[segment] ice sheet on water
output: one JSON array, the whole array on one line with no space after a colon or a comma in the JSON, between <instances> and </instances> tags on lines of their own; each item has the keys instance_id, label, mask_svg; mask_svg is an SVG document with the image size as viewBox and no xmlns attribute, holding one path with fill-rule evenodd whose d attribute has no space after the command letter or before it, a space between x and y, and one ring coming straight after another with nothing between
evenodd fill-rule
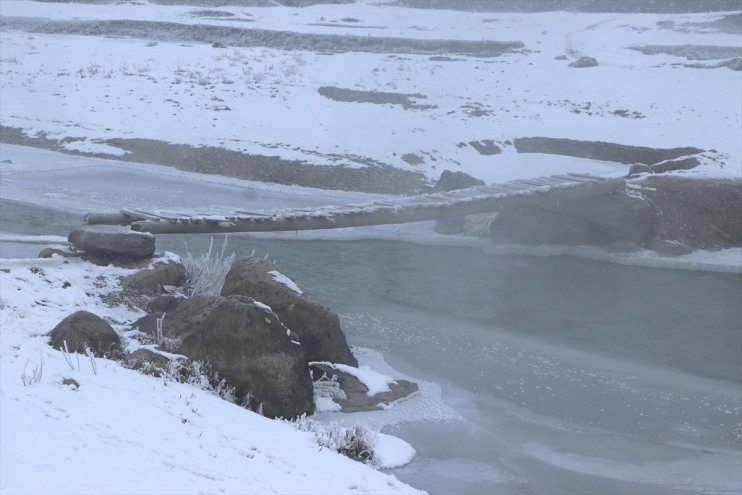
<instances>
[{"instance_id":1,"label":"ice sheet on water","mask_svg":"<svg viewBox=\"0 0 742 495\"><path fill-rule=\"evenodd\" d=\"M317 416L324 421L335 421L343 425L364 424L373 429L380 430L385 427L413 421L452 422L458 422L464 419L444 401L440 384L422 380L409 376L394 369L385 361L382 354L369 348L359 347L354 347L353 352L359 362L359 366L364 366L380 375L413 381L418 384L419 392L410 398L396 402L393 406L382 411L358 412L351 415L338 413L322 413Z\"/></svg>"}]
</instances>

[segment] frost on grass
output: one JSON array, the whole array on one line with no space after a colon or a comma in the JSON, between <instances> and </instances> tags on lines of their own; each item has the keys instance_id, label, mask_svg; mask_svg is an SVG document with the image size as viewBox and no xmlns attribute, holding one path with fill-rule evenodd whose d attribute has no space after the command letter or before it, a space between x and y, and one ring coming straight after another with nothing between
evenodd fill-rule
<instances>
[{"instance_id":1,"label":"frost on grass","mask_svg":"<svg viewBox=\"0 0 742 495\"><path fill-rule=\"evenodd\" d=\"M223 286L226 276L230 269L235 258L235 252L228 256L224 256L228 242L225 236L221 251L215 254L213 252L213 238L211 238L208 252L197 257L192 256L186 245L187 256L183 259L183 265L186 272L186 293L189 297L194 295L211 296L218 296Z\"/></svg>"},{"instance_id":2,"label":"frost on grass","mask_svg":"<svg viewBox=\"0 0 742 495\"><path fill-rule=\"evenodd\" d=\"M337 375L332 375L331 379L325 372L321 378L313 382L314 392L314 399L317 412L341 411L341 406L334 399L343 400L347 399L347 395L342 389L338 381Z\"/></svg>"},{"instance_id":3,"label":"frost on grass","mask_svg":"<svg viewBox=\"0 0 742 495\"><path fill-rule=\"evenodd\" d=\"M323 424L315 421L303 415L289 423L300 431L309 432L313 434L316 442L321 446L338 452L352 459L374 466L379 466L374 451L377 441L378 433L364 426L356 425L349 427L344 427L335 423Z\"/></svg>"}]
</instances>

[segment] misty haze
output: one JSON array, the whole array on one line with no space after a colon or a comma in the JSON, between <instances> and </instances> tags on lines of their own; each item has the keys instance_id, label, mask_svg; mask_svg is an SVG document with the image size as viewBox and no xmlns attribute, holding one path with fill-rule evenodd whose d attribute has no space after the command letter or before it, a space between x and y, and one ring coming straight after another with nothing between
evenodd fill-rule
<instances>
[{"instance_id":1,"label":"misty haze","mask_svg":"<svg viewBox=\"0 0 742 495\"><path fill-rule=\"evenodd\" d=\"M737 0L5 0L0 5L0 493L156 493L705 494L742 494L742 4Z\"/></svg>"}]
</instances>

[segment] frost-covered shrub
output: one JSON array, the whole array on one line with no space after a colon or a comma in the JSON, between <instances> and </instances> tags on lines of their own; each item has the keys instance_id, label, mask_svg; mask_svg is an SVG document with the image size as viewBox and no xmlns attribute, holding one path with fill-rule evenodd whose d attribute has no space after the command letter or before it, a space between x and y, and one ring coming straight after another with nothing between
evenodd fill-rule
<instances>
[{"instance_id":1,"label":"frost-covered shrub","mask_svg":"<svg viewBox=\"0 0 742 495\"><path fill-rule=\"evenodd\" d=\"M221 251L217 254L213 254L213 238L211 238L208 252L195 258L189 251L183 261L183 265L186 272L186 293L189 297L194 295L213 296L218 296L223 286L226 276L230 269L235 258L235 253L225 257L225 251L228 243L226 235L224 241ZM188 251L187 244L185 249Z\"/></svg>"},{"instance_id":2,"label":"frost-covered shrub","mask_svg":"<svg viewBox=\"0 0 742 495\"><path fill-rule=\"evenodd\" d=\"M294 426L300 431L311 432L319 446L334 450L352 459L371 465L377 465L374 452L374 447L377 441L377 433L364 426L356 425L348 428L341 426L336 423L323 424L315 421L303 415L289 423Z\"/></svg>"},{"instance_id":3,"label":"frost-covered shrub","mask_svg":"<svg viewBox=\"0 0 742 495\"><path fill-rule=\"evenodd\" d=\"M315 397L319 397L342 400L347 399L347 395L341 388L336 375L332 375L331 379L325 372L321 378L313 382L314 392Z\"/></svg>"},{"instance_id":4,"label":"frost-covered shrub","mask_svg":"<svg viewBox=\"0 0 742 495\"><path fill-rule=\"evenodd\" d=\"M235 387L231 386L213 369L209 363L180 359L176 359L169 362L167 369L156 369L166 384L169 380L170 381L192 385L216 395L223 399L233 403L237 402L235 391ZM142 372L147 372L143 368Z\"/></svg>"}]
</instances>

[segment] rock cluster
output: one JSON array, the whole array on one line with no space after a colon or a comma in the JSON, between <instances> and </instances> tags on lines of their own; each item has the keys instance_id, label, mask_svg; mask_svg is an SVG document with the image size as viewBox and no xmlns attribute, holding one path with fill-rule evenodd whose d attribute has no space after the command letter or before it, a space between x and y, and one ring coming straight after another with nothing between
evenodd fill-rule
<instances>
[{"instance_id":1,"label":"rock cluster","mask_svg":"<svg viewBox=\"0 0 742 495\"><path fill-rule=\"evenodd\" d=\"M53 348L72 353L85 353L89 350L96 356L118 357L122 352L122 346L120 338L108 322L94 314L86 311L78 311L64 318L50 333L50 344Z\"/></svg>"},{"instance_id":2,"label":"rock cluster","mask_svg":"<svg viewBox=\"0 0 742 495\"><path fill-rule=\"evenodd\" d=\"M698 158L681 156L693 149L656 150L633 148L624 150L635 157L641 156L652 165L637 164L631 167L632 174L650 171L650 175L630 175L627 189L610 194L543 204L538 207L507 209L496 213L438 220L435 231L445 234L466 232L480 236L483 230L493 243L534 245L547 244L576 246L581 245L599 246L609 250L623 252L650 249L665 255L679 255L688 253L695 249L718 249L742 246L742 180L705 179L701 180L673 175L652 175L651 173L696 167ZM527 145L551 145L565 147L563 154L575 154L577 142L567 142L554 140L534 141ZM590 151L612 155L621 151L609 143L594 143ZM463 188L477 179L461 182ZM443 172L440 183L451 174ZM469 232L476 228L478 232Z\"/></svg>"},{"instance_id":3,"label":"rock cluster","mask_svg":"<svg viewBox=\"0 0 742 495\"><path fill-rule=\"evenodd\" d=\"M578 68L586 68L591 67L598 66L598 63L596 59L592 57L583 56L568 65L569 67Z\"/></svg>"},{"instance_id":4,"label":"rock cluster","mask_svg":"<svg viewBox=\"0 0 742 495\"><path fill-rule=\"evenodd\" d=\"M291 418L315 412L314 387L309 363L319 361L357 367L358 363L347 343L336 314L312 300L276 270L274 265L262 259L248 258L236 261L228 273L221 294L215 297L197 296L186 297L180 293L165 293L165 289L184 285L185 275L182 265L173 261L153 263L134 274L120 279L121 293L107 295L105 300L117 304L126 301L146 302L148 314L130 326L148 335L160 350L142 348L125 355L119 336L106 321L91 313L80 311L64 319L50 332L50 345L63 350L65 341L69 352L86 352L89 348L95 355L120 359L129 367L158 376L187 368L186 362L201 362L210 372L209 380L221 380L233 391L236 401L269 417ZM415 392L417 387L409 382L394 385L392 391L369 398L362 383L343 377L341 381L347 385L345 410L371 410ZM184 356L171 363L172 354Z\"/></svg>"},{"instance_id":5,"label":"rock cluster","mask_svg":"<svg viewBox=\"0 0 742 495\"><path fill-rule=\"evenodd\" d=\"M114 254L121 254L143 258L151 257L155 251L155 239L152 234L133 231L127 227L111 225L84 225L75 229L69 234L68 239L76 248L85 251Z\"/></svg>"}]
</instances>

